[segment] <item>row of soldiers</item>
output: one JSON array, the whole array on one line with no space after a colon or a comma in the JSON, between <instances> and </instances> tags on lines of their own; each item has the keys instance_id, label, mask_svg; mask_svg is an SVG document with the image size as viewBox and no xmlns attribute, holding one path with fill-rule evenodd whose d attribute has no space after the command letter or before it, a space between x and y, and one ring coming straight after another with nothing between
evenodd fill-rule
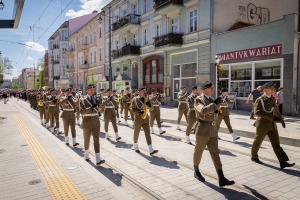
<instances>
[{"instance_id":1,"label":"row of soldiers","mask_svg":"<svg viewBox=\"0 0 300 200\"><path fill-rule=\"evenodd\" d=\"M104 127L106 139L110 139L108 132L108 123L112 122L115 134L115 138L118 142L121 138L118 133L117 118L117 107L122 100L124 113L124 119L130 112L134 125L133 150L139 153L138 141L141 128L143 128L148 146L150 155L159 152L152 147L151 132L153 129L153 123L156 118L161 135L166 132L161 129L160 118L156 116L160 114L159 105L163 98L163 95L157 94L157 90L153 88L151 96L146 94L146 88L142 87L134 95L129 88L126 88L123 95L120 97L108 88L106 91L101 90L100 94L95 95L95 90L93 85L87 85L87 95L79 97L72 95L72 88L67 89L63 95L52 95L53 89L46 97L46 103L50 115L50 107L61 106L64 125L65 139L66 144L68 144L68 131L67 126L71 126L72 137L75 138L73 142L73 146L78 145L76 138L76 134L73 135L72 128L75 134L75 112L79 112L82 117L82 122L81 126L83 130L84 142L84 157L89 162L89 149L90 137L93 136L96 156L96 165L106 162L100 157L100 145L99 141L100 125L99 117L101 113L104 115ZM220 96L215 99L211 96L214 94L214 86L212 82L208 81L201 86L202 93L198 95L196 86L192 88L192 94L186 95L188 98L185 102L189 103L189 118L195 121L188 121L187 133L191 132L193 125L196 139L193 158L194 168L194 177L204 183L205 179L200 172L199 167L204 149L207 145L219 178L219 186L221 187L234 184L235 182L227 179L224 175L218 149L218 136L219 122L221 113L225 111L226 96ZM288 162L288 157L280 146L276 122L281 122L283 127L285 127L285 123L279 112L275 102L269 95L273 84L269 83L264 85L264 95L256 101L255 112L258 118L255 125L257 131L252 150L252 161L261 164L257 154L264 137L268 134L275 152L280 162L280 167L282 168L294 166ZM50 130L54 126L49 115L50 121ZM229 92L224 90L223 93ZM148 114L150 111L150 119ZM179 98L179 101L184 101ZM125 122L128 122L126 117Z\"/></svg>"}]
</instances>

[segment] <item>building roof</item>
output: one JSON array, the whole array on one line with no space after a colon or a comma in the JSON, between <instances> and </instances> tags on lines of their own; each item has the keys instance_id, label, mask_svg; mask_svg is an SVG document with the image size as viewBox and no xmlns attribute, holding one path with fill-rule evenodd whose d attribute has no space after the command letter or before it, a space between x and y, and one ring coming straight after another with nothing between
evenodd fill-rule
<instances>
[{"instance_id":1,"label":"building roof","mask_svg":"<svg viewBox=\"0 0 300 200\"><path fill-rule=\"evenodd\" d=\"M68 28L68 25L69 21L64 21L66 22L63 22L61 26L50 36L48 40L53 40L55 35L57 34L60 29L64 28Z\"/></svg>"}]
</instances>

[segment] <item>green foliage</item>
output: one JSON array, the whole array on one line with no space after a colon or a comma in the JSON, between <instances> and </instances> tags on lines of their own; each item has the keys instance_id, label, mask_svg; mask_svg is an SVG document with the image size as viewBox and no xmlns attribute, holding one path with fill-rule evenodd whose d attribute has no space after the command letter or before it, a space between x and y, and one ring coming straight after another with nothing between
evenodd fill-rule
<instances>
[{"instance_id":1,"label":"green foliage","mask_svg":"<svg viewBox=\"0 0 300 200\"><path fill-rule=\"evenodd\" d=\"M11 87L13 89L19 89L20 87L18 83L13 83Z\"/></svg>"}]
</instances>

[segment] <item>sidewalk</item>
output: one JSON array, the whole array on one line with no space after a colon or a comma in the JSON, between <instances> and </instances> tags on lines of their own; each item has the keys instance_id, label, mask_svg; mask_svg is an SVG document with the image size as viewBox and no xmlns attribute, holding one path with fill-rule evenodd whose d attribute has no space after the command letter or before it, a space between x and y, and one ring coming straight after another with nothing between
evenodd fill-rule
<instances>
[{"instance_id":1,"label":"sidewalk","mask_svg":"<svg viewBox=\"0 0 300 200\"><path fill-rule=\"evenodd\" d=\"M254 120L249 119L250 113L246 111L236 110L230 110L231 113L230 118L232 127L235 133L240 136L250 138L255 138L255 127L253 126ZM295 146L300 148L300 118L285 117L286 127L287 128L283 128L279 122L277 125L280 137L280 142L283 144ZM178 111L177 108L171 107L161 106L161 117L162 121L174 124L177 124ZM229 133L224 121L221 122L220 132L225 133ZM187 126L184 115L181 121L181 125ZM269 137L266 137L267 142Z\"/></svg>"}]
</instances>

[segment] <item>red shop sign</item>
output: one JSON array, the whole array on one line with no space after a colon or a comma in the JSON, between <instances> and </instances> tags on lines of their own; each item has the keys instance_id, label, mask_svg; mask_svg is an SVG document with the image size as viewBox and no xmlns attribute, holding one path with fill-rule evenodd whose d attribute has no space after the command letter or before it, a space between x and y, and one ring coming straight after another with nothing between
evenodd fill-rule
<instances>
[{"instance_id":1,"label":"red shop sign","mask_svg":"<svg viewBox=\"0 0 300 200\"><path fill-rule=\"evenodd\" d=\"M267 46L249 49L241 50L237 51L229 52L218 54L216 55L219 57L220 61L240 60L243 59L255 58L269 56L281 55L282 53L282 44L276 44L278 45Z\"/></svg>"}]
</instances>

